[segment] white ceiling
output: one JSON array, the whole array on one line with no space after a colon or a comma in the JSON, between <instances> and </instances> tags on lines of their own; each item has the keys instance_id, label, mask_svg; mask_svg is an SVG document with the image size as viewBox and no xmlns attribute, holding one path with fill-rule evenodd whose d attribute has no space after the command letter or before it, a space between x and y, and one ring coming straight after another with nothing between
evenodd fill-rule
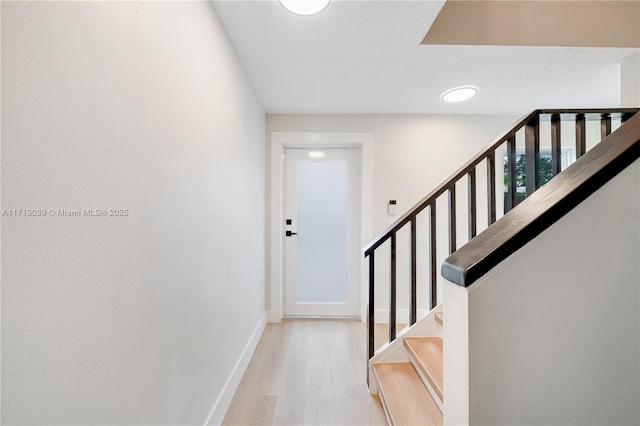
<instances>
[{"instance_id":1,"label":"white ceiling","mask_svg":"<svg viewBox=\"0 0 640 426\"><path fill-rule=\"evenodd\" d=\"M536 108L589 107L619 106L619 62L639 49L494 46L419 45L445 1L344 1L334 0L323 13L309 17L296 16L283 9L277 1L214 1L214 6L238 54L248 76L267 113L411 113L506 114L523 113ZM461 85L475 85L480 93L472 100L457 104L445 104L439 99L443 91Z\"/></svg>"}]
</instances>

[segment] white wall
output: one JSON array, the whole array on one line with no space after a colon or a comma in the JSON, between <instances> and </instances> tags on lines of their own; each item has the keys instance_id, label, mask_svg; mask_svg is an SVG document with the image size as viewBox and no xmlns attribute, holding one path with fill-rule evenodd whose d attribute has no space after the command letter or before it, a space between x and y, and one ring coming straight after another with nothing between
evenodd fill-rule
<instances>
[{"instance_id":1,"label":"white wall","mask_svg":"<svg viewBox=\"0 0 640 426\"><path fill-rule=\"evenodd\" d=\"M214 407L211 423L220 422L233 389L232 372L264 315L264 211L265 117L209 2L2 2L2 209L129 209L127 217L2 217L2 421L7 424L205 424ZM231 377L230 393L222 392Z\"/></svg>"},{"instance_id":2,"label":"white wall","mask_svg":"<svg viewBox=\"0 0 640 426\"><path fill-rule=\"evenodd\" d=\"M621 63L621 107L640 107L640 52L638 52L632 55Z\"/></svg>"},{"instance_id":3,"label":"white wall","mask_svg":"<svg viewBox=\"0 0 640 426\"><path fill-rule=\"evenodd\" d=\"M536 424L555 425L578 424L638 424L640 420L638 401L640 397L640 270L638 259L640 252L640 201L637 195L640 187L640 159L468 289L468 298L447 298L445 314L453 301L461 305L468 302L468 319L469 423L474 424ZM459 350L445 345L445 366L452 357L459 357ZM454 331L445 324L443 341ZM445 413L445 423L453 424L452 418ZM456 324L456 331L464 330L465 324Z\"/></svg>"},{"instance_id":4,"label":"white wall","mask_svg":"<svg viewBox=\"0 0 640 426\"><path fill-rule=\"evenodd\" d=\"M373 134L373 234L377 235L387 227L387 204L390 199L398 200L398 214L405 212L470 158L512 125L519 118L514 116L391 115L267 115L267 140L270 145L271 132L365 132ZM399 320L403 321L408 309L409 261L408 253L409 231L404 229L398 236L398 296ZM376 322L388 321L388 262L382 261L388 258L388 250L385 244L377 254ZM419 291L419 309L428 310L428 288L427 283L429 271L426 250L418 251L422 265L418 267ZM478 232L486 227L486 197L484 183L486 179L486 167L484 161L478 170ZM466 180L458 186L458 238L460 245L467 240L466 212ZM438 278L441 263L448 256L446 226L439 228L438 265ZM427 247L428 217L426 210L418 222L419 241L417 247ZM438 221L442 226L447 223L446 196L438 204ZM498 195L499 211L502 207L502 201ZM503 173L498 162L497 173Z\"/></svg>"},{"instance_id":5,"label":"white wall","mask_svg":"<svg viewBox=\"0 0 640 426\"><path fill-rule=\"evenodd\" d=\"M447 302L444 308L447 317L443 324L443 397L447 402L443 408L443 424L454 426L469 425L469 419L469 292L464 288L445 280L443 287L444 298Z\"/></svg>"}]
</instances>

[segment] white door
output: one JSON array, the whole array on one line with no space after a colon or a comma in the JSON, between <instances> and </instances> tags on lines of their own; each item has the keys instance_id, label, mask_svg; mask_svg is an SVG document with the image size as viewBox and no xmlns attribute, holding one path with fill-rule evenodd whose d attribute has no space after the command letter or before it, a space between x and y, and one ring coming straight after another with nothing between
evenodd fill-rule
<instances>
[{"instance_id":1,"label":"white door","mask_svg":"<svg viewBox=\"0 0 640 426\"><path fill-rule=\"evenodd\" d=\"M359 149L285 149L285 234L284 238L285 276L284 316L326 316L359 317L359 271L360 249L359 244L360 216Z\"/></svg>"}]
</instances>

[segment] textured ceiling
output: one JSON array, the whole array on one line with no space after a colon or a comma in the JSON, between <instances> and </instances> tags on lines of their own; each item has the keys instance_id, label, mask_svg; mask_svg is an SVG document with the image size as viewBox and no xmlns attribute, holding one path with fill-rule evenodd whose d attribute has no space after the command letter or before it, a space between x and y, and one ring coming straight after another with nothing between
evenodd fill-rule
<instances>
[{"instance_id":1,"label":"textured ceiling","mask_svg":"<svg viewBox=\"0 0 640 426\"><path fill-rule=\"evenodd\" d=\"M441 113L478 114L521 113L538 108L619 106L619 62L638 50L630 48L588 48L493 46L449 46L420 44L444 3L439 1L333 1L325 11L316 16L300 17L287 12L275 1L214 1L214 6L267 113ZM444 104L439 97L446 89L462 85L473 85L479 88L479 94L471 100L458 104Z\"/></svg>"}]
</instances>

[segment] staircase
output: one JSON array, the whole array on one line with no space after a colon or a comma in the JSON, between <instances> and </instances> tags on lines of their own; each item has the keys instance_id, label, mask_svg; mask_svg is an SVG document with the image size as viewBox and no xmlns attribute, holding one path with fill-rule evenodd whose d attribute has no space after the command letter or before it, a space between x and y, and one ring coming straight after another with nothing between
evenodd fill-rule
<instances>
[{"instance_id":1,"label":"staircase","mask_svg":"<svg viewBox=\"0 0 640 426\"><path fill-rule=\"evenodd\" d=\"M439 425L443 423L443 341L441 335L432 336L416 336L406 337L402 339L405 358L401 357L394 361L372 363L373 378L389 425ZM434 315L427 320L437 323L441 331L443 315L442 311L434 311Z\"/></svg>"},{"instance_id":2,"label":"staircase","mask_svg":"<svg viewBox=\"0 0 640 426\"><path fill-rule=\"evenodd\" d=\"M445 278L465 287L534 237L593 192L637 157L639 150L634 147L619 153L614 166L593 170L599 159L590 157L576 163L564 179L574 179L582 164L598 179L586 182L579 188L575 187L570 194L552 194L548 198L562 205L549 207L549 201L541 201L540 218L530 218L537 225L523 230L518 236L520 242L505 241L502 246L490 253L482 252L488 245L476 241L495 241L500 239L499 231L505 228L500 215L506 215L522 201L520 192L528 198L546 183L541 174L540 128L548 126L550 133L551 177L563 174L562 154L562 128L571 127L576 139L571 144L577 160L587 153L587 140L593 145L594 135L587 135L588 123L598 120L600 130L597 141L607 138L616 127L620 128L639 111L635 108L599 110L537 110L519 120L515 125L463 166L387 229L363 250L369 261L368 376L370 392L379 394L389 425L442 425L444 420L444 359L443 347L444 327L444 301L438 297L438 286L443 284L437 275L438 229L445 226L448 238ZM374 346L374 296L376 289L375 251L384 244L388 246L389 330L389 342L376 350ZM406 226L410 229L409 259L409 328L396 334L398 232ZM476 239L478 224L478 203L476 171L477 167L486 167L487 229ZM459 251L485 257L462 270L456 267L467 263L455 256L460 238L456 234L459 219L466 221L469 245L476 249ZM428 264L419 264L417 255L418 215L428 210ZM428 280L420 285L428 290L429 297L427 303L431 310L424 318L417 318L418 268L426 269ZM456 186L467 177L467 203L462 219L457 205ZM436 221L436 201L446 193L449 221ZM516 174L517 156L524 155L526 166L525 176ZM498 204L496 194L505 192L503 207ZM517 141L524 141L524 153L518 153ZM503 156L504 160L505 182L501 179ZM634 127L640 120L640 116L635 116ZM610 155L613 149L600 149ZM518 181L526 186L518 190Z\"/></svg>"}]
</instances>

